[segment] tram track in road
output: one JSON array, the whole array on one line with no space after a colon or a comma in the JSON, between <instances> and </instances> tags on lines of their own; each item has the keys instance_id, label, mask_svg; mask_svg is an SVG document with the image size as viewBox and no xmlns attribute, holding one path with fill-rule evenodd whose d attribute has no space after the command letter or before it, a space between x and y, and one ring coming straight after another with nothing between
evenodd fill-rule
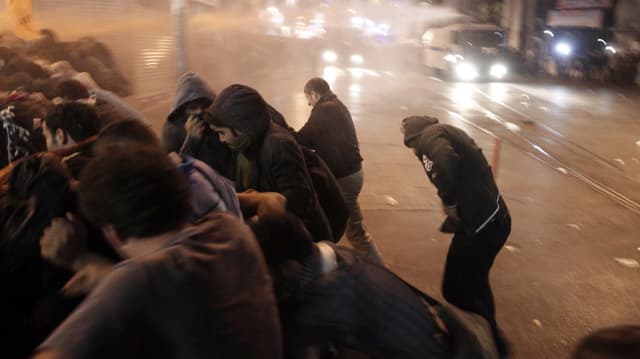
<instances>
[{"instance_id":1,"label":"tram track in road","mask_svg":"<svg viewBox=\"0 0 640 359\"><path fill-rule=\"evenodd\" d=\"M493 100L490 95L479 89L474 89L492 103L493 110L475 100L472 109L477 112L471 116L450 110L446 111L452 118L465 123L493 137L499 138L552 169L573 177L590 187L595 191L608 197L632 212L640 215L640 198L634 198L634 194L640 194L640 183L629 177L614 163L583 146L570 140L568 137L529 115L522 112L502 102Z\"/></svg>"}]
</instances>

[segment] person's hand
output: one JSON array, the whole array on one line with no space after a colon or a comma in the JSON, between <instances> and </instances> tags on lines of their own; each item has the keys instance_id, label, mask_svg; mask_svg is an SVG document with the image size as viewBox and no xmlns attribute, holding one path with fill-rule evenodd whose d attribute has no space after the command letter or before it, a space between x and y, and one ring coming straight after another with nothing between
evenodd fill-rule
<instances>
[{"instance_id":1,"label":"person's hand","mask_svg":"<svg viewBox=\"0 0 640 359\"><path fill-rule=\"evenodd\" d=\"M40 240L40 253L42 258L58 266L73 270L74 264L77 258L87 252L86 243L87 232L83 224L71 213L67 213L65 217L58 217L53 219L51 223L44 231L43 235Z\"/></svg>"},{"instance_id":2,"label":"person's hand","mask_svg":"<svg viewBox=\"0 0 640 359\"><path fill-rule=\"evenodd\" d=\"M453 206L449 206L443 205L443 208L444 212L448 217L456 222L461 222L461 220L459 216L457 211L457 207L455 205Z\"/></svg>"},{"instance_id":3,"label":"person's hand","mask_svg":"<svg viewBox=\"0 0 640 359\"><path fill-rule=\"evenodd\" d=\"M98 256L90 255L84 258L82 268L76 272L74 276L67 282L61 291L63 295L70 297L86 294L92 290L112 271L114 264Z\"/></svg>"},{"instance_id":4,"label":"person's hand","mask_svg":"<svg viewBox=\"0 0 640 359\"><path fill-rule=\"evenodd\" d=\"M249 190L237 194L243 214L247 219L256 215L259 217L267 213L280 212L286 211L286 197L279 193L273 192L257 192L254 190Z\"/></svg>"},{"instance_id":5,"label":"person's hand","mask_svg":"<svg viewBox=\"0 0 640 359\"><path fill-rule=\"evenodd\" d=\"M186 122L184 126L186 131L187 136L191 139L196 140L201 140L207 127L207 125L204 121L201 116L197 115L190 115Z\"/></svg>"},{"instance_id":6,"label":"person's hand","mask_svg":"<svg viewBox=\"0 0 640 359\"><path fill-rule=\"evenodd\" d=\"M257 207L256 213L258 217L260 217L268 213L282 213L286 211L286 197L279 193L273 192L265 192L260 194L261 197Z\"/></svg>"}]
</instances>

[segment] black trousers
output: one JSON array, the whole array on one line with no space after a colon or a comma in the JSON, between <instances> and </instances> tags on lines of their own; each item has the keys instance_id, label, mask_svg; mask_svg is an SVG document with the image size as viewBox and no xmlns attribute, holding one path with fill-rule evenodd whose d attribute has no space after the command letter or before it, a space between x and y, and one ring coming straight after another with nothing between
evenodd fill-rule
<instances>
[{"instance_id":1,"label":"black trousers","mask_svg":"<svg viewBox=\"0 0 640 359\"><path fill-rule=\"evenodd\" d=\"M489 281L489 272L496 256L506 241L511 231L511 220L508 210L504 207L497 215L495 220L487 225L484 229L474 236L458 231L454 236L448 251L442 285L443 296L448 302L464 310L478 314L486 319L491 326L495 336L498 332L495 316L495 308L494 299Z\"/></svg>"}]
</instances>

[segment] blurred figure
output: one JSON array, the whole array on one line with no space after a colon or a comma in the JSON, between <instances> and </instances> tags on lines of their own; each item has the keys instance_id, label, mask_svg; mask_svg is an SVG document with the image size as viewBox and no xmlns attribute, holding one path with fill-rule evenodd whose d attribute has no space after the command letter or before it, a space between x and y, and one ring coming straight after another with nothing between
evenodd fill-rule
<instances>
[{"instance_id":1,"label":"blurred figure","mask_svg":"<svg viewBox=\"0 0 640 359\"><path fill-rule=\"evenodd\" d=\"M71 173L57 157L50 154L38 154L26 157L15 164L8 176L2 178L2 191L0 195L0 281L2 288L0 300L0 334L2 345L2 357L9 359L25 358L69 314L82 298L66 298L60 291L73 274L63 268L57 267L41 259L39 241L42 234L53 218L63 216L74 208L74 200L71 189Z\"/></svg>"},{"instance_id":2,"label":"blurred figure","mask_svg":"<svg viewBox=\"0 0 640 359\"><path fill-rule=\"evenodd\" d=\"M358 201L358 197L362 189L364 176L358 141L354 125L349 111L331 90L328 83L323 78L312 78L305 85L304 92L309 104L313 108L307 123L297 132L297 138L300 143L314 149L326 163L337 180L349 210L349 218L347 223L346 234L347 238L356 251L378 264L383 264L382 256L365 228L360 207Z\"/></svg>"},{"instance_id":3,"label":"blurred figure","mask_svg":"<svg viewBox=\"0 0 640 359\"><path fill-rule=\"evenodd\" d=\"M38 38L40 35L38 29L33 20L32 15L32 0L7 0L7 8L10 16L15 24L15 35L25 40L32 40Z\"/></svg>"},{"instance_id":4,"label":"blurred figure","mask_svg":"<svg viewBox=\"0 0 640 359\"><path fill-rule=\"evenodd\" d=\"M109 91L97 88L97 84L95 87L88 87L80 81L73 79L68 79L60 82L56 88L56 96L53 100L54 103L71 102L73 101L80 102L93 106L97 114L100 121L100 129L112 122L129 118L134 118L146 123L149 123L142 114L117 95Z\"/></svg>"},{"instance_id":5,"label":"blurred figure","mask_svg":"<svg viewBox=\"0 0 640 359\"><path fill-rule=\"evenodd\" d=\"M437 119L425 116L412 116L402 120L401 130L404 135L404 144L413 150L418 159L422 164L428 178L436 187L443 206L443 210L447 217L440 230L445 233L454 233L446 260L442 289L444 298L449 302L464 310L476 313L482 316L491 324L498 348L503 357L507 357L509 353L508 345L498 330L495 315L495 304L489 281L489 272L496 256L506 241L511 229L511 219L505 203L496 186L490 167L480 149L466 133L452 126L438 123Z\"/></svg>"},{"instance_id":6,"label":"blurred figure","mask_svg":"<svg viewBox=\"0 0 640 359\"><path fill-rule=\"evenodd\" d=\"M308 228L315 240L334 240L324 212L319 203L300 148L289 131L272 122L269 106L256 90L247 86L235 84L228 87L222 91L213 103L209 120L213 129L218 135L220 140L235 152L236 188L237 192L252 191L281 193L286 199L287 209L300 217Z\"/></svg>"},{"instance_id":7,"label":"blurred figure","mask_svg":"<svg viewBox=\"0 0 640 359\"><path fill-rule=\"evenodd\" d=\"M41 151L46 149L45 140L42 135L42 131L38 128L40 119L46 109L39 111L40 106L34 101L26 99L17 99L9 101L0 107L0 168L5 166L27 155Z\"/></svg>"},{"instance_id":8,"label":"blurred figure","mask_svg":"<svg viewBox=\"0 0 640 359\"><path fill-rule=\"evenodd\" d=\"M43 124L43 132L45 137L48 150L57 150L77 145L93 136L97 135L100 129L100 124L96 111L89 105L77 102L61 103L54 107L45 118ZM66 156L63 160L71 170L74 178L79 178L80 172L91 158L90 148L86 147L82 147L77 151Z\"/></svg>"},{"instance_id":9,"label":"blurred figure","mask_svg":"<svg viewBox=\"0 0 640 359\"><path fill-rule=\"evenodd\" d=\"M299 219L289 213L265 215L254 228L255 233L271 271L282 320L285 358L303 358L309 347L325 347L328 343L369 355L373 358L445 358L467 359L497 358L490 327L482 317L442 305L432 298L416 289L385 268L362 258L353 250L326 242L313 243L312 238Z\"/></svg>"},{"instance_id":10,"label":"blurred figure","mask_svg":"<svg viewBox=\"0 0 640 359\"><path fill-rule=\"evenodd\" d=\"M640 358L640 326L634 325L625 325L621 326L610 327L597 330L584 337L577 345L572 355L572 359L625 359Z\"/></svg>"},{"instance_id":11,"label":"blurred figure","mask_svg":"<svg viewBox=\"0 0 640 359\"><path fill-rule=\"evenodd\" d=\"M64 358L277 358L281 357L280 328L267 269L254 237L244 224L232 216L220 213L208 215L192 226L187 226L189 211L189 189L187 179L179 173L169 158L157 149L139 146L127 149L115 149L109 154L95 158L84 171L79 185L79 206L82 213L101 229L109 243L127 260L118 265L65 322L39 347L36 358L55 354Z\"/></svg>"},{"instance_id":12,"label":"blurred figure","mask_svg":"<svg viewBox=\"0 0 640 359\"><path fill-rule=\"evenodd\" d=\"M89 250L84 243L88 239L82 224L72 218L63 216L54 219L41 238L42 256L50 262L76 273L65 286L66 295L87 294L110 273L116 262ZM189 182L189 198L190 204L189 221L193 222L212 212L230 212L242 220L242 214L233 183L219 175L205 164L192 158L171 153L169 157L181 173ZM93 156L107 156L112 152L118 150L124 151L141 146L149 147L160 151L159 140L149 127L136 119L112 122L100 132L92 148Z\"/></svg>"},{"instance_id":13,"label":"blurred figure","mask_svg":"<svg viewBox=\"0 0 640 359\"><path fill-rule=\"evenodd\" d=\"M205 110L215 101L215 94L201 77L194 73L186 73L178 80L174 106L162 129L162 142L166 152L174 152L191 156L204 162L227 178L234 179L231 169L231 150L220 141L203 119Z\"/></svg>"}]
</instances>

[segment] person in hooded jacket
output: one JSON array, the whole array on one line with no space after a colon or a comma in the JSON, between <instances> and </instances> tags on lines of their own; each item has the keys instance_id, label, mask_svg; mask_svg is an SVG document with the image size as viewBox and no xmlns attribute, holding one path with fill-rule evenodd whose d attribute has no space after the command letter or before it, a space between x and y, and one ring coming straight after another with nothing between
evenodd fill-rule
<instances>
[{"instance_id":1,"label":"person in hooded jacket","mask_svg":"<svg viewBox=\"0 0 640 359\"><path fill-rule=\"evenodd\" d=\"M334 241L326 216L319 202L309 175L301 149L293 136L288 130L273 122L268 104L256 90L245 85L235 84L224 89L218 96L210 109L210 114L207 118L220 140L235 152L236 191L278 192L286 198L287 209L300 217L316 241L325 240Z\"/></svg>"},{"instance_id":2,"label":"person in hooded jacket","mask_svg":"<svg viewBox=\"0 0 640 359\"><path fill-rule=\"evenodd\" d=\"M174 152L193 157L204 162L224 176L233 180L230 163L232 162L230 149L219 141L218 137L213 134L203 119L203 114L216 98L215 93L199 75L189 72L181 76L177 84L174 105L162 129L161 138L164 147L167 152Z\"/></svg>"},{"instance_id":3,"label":"person in hooded jacket","mask_svg":"<svg viewBox=\"0 0 640 359\"><path fill-rule=\"evenodd\" d=\"M489 272L496 256L506 241L511 231L511 219L505 203L495 183L490 166L478 146L464 131L446 124L440 124L437 119L425 116L412 116L402 120L401 129L404 135L404 144L412 149L422 164L430 181L435 185L447 217L440 230L454 235L447 255L442 286L443 295L446 300L462 309L482 315L491 324L498 349L504 357L508 355L507 343L499 332L495 316L494 300L489 281Z\"/></svg>"}]
</instances>

